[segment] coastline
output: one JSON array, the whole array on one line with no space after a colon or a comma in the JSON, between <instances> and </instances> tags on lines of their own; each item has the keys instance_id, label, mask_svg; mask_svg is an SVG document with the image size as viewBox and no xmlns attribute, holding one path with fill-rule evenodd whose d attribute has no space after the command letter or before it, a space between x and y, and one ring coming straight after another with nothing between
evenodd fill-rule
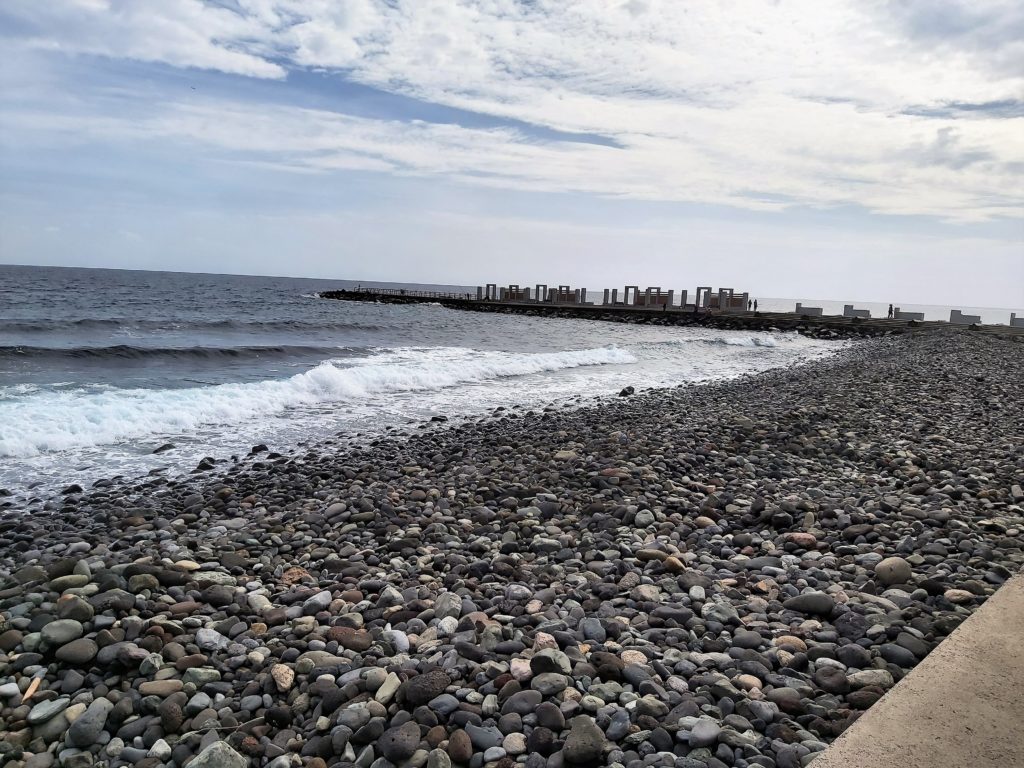
<instances>
[{"instance_id":1,"label":"coastline","mask_svg":"<svg viewBox=\"0 0 1024 768\"><path fill-rule=\"evenodd\" d=\"M867 341L826 360L740 379L613 398L594 406L514 414L372 442L335 455L323 449L244 464L230 478L185 478L67 494L59 511L0 515L0 698L1 740L35 758L7 757L31 766L48 764L42 752L62 753L60 764L181 764L221 738L249 764L291 765L289 751L330 764L472 765L518 761L535 768L573 764L756 765L759 754L781 766L802 764L837 736L1024 564L1024 499L1020 492L1024 346L998 337L950 330ZM36 678L42 681L27 704L21 700Z\"/></svg>"}]
</instances>

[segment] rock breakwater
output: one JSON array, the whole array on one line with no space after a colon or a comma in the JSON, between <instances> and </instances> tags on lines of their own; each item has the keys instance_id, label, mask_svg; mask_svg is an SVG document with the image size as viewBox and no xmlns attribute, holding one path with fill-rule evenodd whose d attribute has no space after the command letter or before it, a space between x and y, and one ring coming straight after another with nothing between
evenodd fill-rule
<instances>
[{"instance_id":1,"label":"rock breakwater","mask_svg":"<svg viewBox=\"0 0 1024 768\"><path fill-rule=\"evenodd\" d=\"M726 313L704 310L698 312L682 311L678 308L668 311L623 306L536 304L509 303L462 298L421 296L367 291L334 290L321 292L318 296L323 299L398 304L415 304L430 303L464 311L522 315L548 318L581 319L648 325L715 328L719 330L752 331L794 331L808 337L827 339L875 337L934 330L943 324L825 316L804 316L794 313Z\"/></svg>"},{"instance_id":2,"label":"rock breakwater","mask_svg":"<svg viewBox=\"0 0 1024 768\"><path fill-rule=\"evenodd\" d=\"M7 512L0 520L0 760L10 766L293 766L558 768L590 765L790 768L806 764L901 678L1024 563L1023 346L991 337L938 333L871 341L824 362L713 385L637 393L578 410L500 411L478 423L437 426L340 453L263 454L212 479L166 480L68 490L60 503Z\"/></svg>"}]
</instances>

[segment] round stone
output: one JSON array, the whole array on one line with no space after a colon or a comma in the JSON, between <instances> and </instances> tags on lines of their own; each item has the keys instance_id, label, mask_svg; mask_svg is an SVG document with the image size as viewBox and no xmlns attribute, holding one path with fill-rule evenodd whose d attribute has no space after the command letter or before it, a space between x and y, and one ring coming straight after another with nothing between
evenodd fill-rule
<instances>
[{"instance_id":1,"label":"round stone","mask_svg":"<svg viewBox=\"0 0 1024 768\"><path fill-rule=\"evenodd\" d=\"M812 615L823 616L829 616L836 605L833 597L823 592L811 591L788 599L783 603L783 607L789 610Z\"/></svg>"},{"instance_id":2,"label":"round stone","mask_svg":"<svg viewBox=\"0 0 1024 768\"><path fill-rule=\"evenodd\" d=\"M383 756L395 764L412 757L420 743L420 727L412 720L397 727L386 730L377 741L377 748Z\"/></svg>"},{"instance_id":3,"label":"round stone","mask_svg":"<svg viewBox=\"0 0 1024 768\"><path fill-rule=\"evenodd\" d=\"M704 719L699 719L692 728L689 735L689 745L694 748L707 747L717 742L721 729L720 725L712 720Z\"/></svg>"},{"instance_id":4,"label":"round stone","mask_svg":"<svg viewBox=\"0 0 1024 768\"><path fill-rule=\"evenodd\" d=\"M900 557L890 557L884 559L877 563L874 570L876 579L884 585L905 584L911 579L912 573L912 569L909 563L904 559Z\"/></svg>"},{"instance_id":5,"label":"round stone","mask_svg":"<svg viewBox=\"0 0 1024 768\"><path fill-rule=\"evenodd\" d=\"M453 732L449 738L447 750L450 757L455 763L464 764L468 764L473 755L474 749L470 738L465 730L460 729Z\"/></svg>"},{"instance_id":6,"label":"round stone","mask_svg":"<svg viewBox=\"0 0 1024 768\"><path fill-rule=\"evenodd\" d=\"M43 640L53 645L62 645L76 639L81 637L84 633L84 629L82 623L73 619L60 619L50 622L43 626L40 634Z\"/></svg>"},{"instance_id":7,"label":"round stone","mask_svg":"<svg viewBox=\"0 0 1024 768\"><path fill-rule=\"evenodd\" d=\"M93 640L89 638L79 638L64 645L57 649L55 656L58 660L71 664L79 665L88 663L95 658L99 649L97 643Z\"/></svg>"},{"instance_id":8,"label":"round stone","mask_svg":"<svg viewBox=\"0 0 1024 768\"><path fill-rule=\"evenodd\" d=\"M566 689L568 685L568 681L566 677L560 673L547 672L536 675L531 681L531 688L536 691L545 696L552 696L557 694Z\"/></svg>"}]
</instances>

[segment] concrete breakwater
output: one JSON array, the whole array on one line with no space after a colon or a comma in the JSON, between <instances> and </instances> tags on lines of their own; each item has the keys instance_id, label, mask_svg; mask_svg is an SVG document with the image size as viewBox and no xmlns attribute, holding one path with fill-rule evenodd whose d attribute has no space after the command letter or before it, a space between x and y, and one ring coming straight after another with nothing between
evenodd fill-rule
<instances>
[{"instance_id":1,"label":"concrete breakwater","mask_svg":"<svg viewBox=\"0 0 1024 768\"><path fill-rule=\"evenodd\" d=\"M575 303L566 304L477 299L468 294L390 290L384 291L338 289L320 293L321 298L352 301L367 301L402 304L417 303L437 303L449 308L467 311L488 312L674 326L690 326L734 330L764 331L773 330L795 331L814 338L876 337L914 332L926 332L951 327L948 323L936 321L809 315L793 313L721 311L701 307L697 309L661 306L618 306ZM1007 326L975 327L985 332L1024 338L1024 330Z\"/></svg>"},{"instance_id":2,"label":"concrete breakwater","mask_svg":"<svg viewBox=\"0 0 1024 768\"><path fill-rule=\"evenodd\" d=\"M826 361L726 382L645 392L580 409L496 410L490 418L454 427L435 425L340 452L327 446L290 457L257 452L252 460L189 478L157 478L84 490L70 486L61 500L0 515L0 758L15 768L59 766L334 766L705 768L792 768L807 765L1024 565L1024 393L1018 383L1024 347L988 335L911 334L857 345Z\"/></svg>"}]
</instances>

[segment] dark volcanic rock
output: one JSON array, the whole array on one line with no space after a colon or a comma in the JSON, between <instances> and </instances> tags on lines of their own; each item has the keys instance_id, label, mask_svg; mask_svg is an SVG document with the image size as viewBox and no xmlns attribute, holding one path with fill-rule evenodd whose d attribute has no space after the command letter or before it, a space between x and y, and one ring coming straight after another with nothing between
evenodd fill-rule
<instances>
[{"instance_id":1,"label":"dark volcanic rock","mask_svg":"<svg viewBox=\"0 0 1024 768\"><path fill-rule=\"evenodd\" d=\"M431 670L410 679L401 684L398 690L399 698L410 707L415 707L424 705L444 692L447 687L452 682L450 677L443 670Z\"/></svg>"}]
</instances>

